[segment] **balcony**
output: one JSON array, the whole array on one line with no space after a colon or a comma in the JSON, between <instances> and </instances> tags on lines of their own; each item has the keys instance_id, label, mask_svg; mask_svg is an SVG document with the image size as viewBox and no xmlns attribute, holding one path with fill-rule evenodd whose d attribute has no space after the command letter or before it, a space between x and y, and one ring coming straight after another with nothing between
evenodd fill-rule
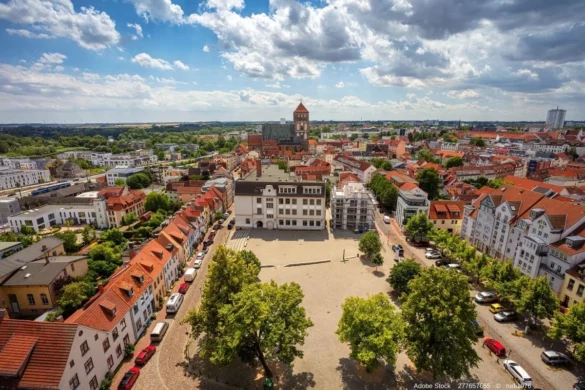
<instances>
[{"instance_id":1,"label":"balcony","mask_svg":"<svg viewBox=\"0 0 585 390\"><path fill-rule=\"evenodd\" d=\"M564 277L564 272L560 272L555 269L550 268L548 264L542 263L540 265L540 269L554 276L562 278Z\"/></svg>"}]
</instances>

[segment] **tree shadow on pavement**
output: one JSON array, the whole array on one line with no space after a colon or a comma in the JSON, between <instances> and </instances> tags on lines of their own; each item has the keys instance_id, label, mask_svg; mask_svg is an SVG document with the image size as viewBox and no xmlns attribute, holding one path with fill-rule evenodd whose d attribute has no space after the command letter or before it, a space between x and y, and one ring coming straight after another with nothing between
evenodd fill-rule
<instances>
[{"instance_id":1,"label":"tree shadow on pavement","mask_svg":"<svg viewBox=\"0 0 585 390\"><path fill-rule=\"evenodd\" d=\"M276 388L280 388L290 390L302 390L316 387L316 383L314 380L314 374L310 372L293 373L293 371L291 367L281 364L276 364L274 372L276 383Z\"/></svg>"},{"instance_id":2,"label":"tree shadow on pavement","mask_svg":"<svg viewBox=\"0 0 585 390\"><path fill-rule=\"evenodd\" d=\"M379 277L377 278L385 277L386 275L383 271L379 270L375 270L372 272L374 276Z\"/></svg>"}]
</instances>

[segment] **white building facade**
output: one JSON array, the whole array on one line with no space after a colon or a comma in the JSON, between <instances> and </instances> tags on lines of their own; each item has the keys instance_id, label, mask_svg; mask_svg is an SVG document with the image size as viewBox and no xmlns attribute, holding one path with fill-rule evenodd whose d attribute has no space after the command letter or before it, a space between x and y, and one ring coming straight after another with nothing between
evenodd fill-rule
<instances>
[{"instance_id":1,"label":"white building facade","mask_svg":"<svg viewBox=\"0 0 585 390\"><path fill-rule=\"evenodd\" d=\"M24 169L26 170L16 169L4 169L0 171L0 190L4 190L27 186L45 183L50 181L50 172L46 170Z\"/></svg>"},{"instance_id":2,"label":"white building facade","mask_svg":"<svg viewBox=\"0 0 585 390\"><path fill-rule=\"evenodd\" d=\"M375 209L377 203L374 196L365 187L362 183L347 183L340 189L334 188L331 192L331 226L335 229L347 229L351 230L360 229L364 230L375 229Z\"/></svg>"},{"instance_id":3,"label":"white building facade","mask_svg":"<svg viewBox=\"0 0 585 390\"><path fill-rule=\"evenodd\" d=\"M395 220L402 230L410 218L418 214L423 213L428 216L429 207L430 203L428 199L428 193L417 187L409 191L400 190L395 213Z\"/></svg>"}]
</instances>

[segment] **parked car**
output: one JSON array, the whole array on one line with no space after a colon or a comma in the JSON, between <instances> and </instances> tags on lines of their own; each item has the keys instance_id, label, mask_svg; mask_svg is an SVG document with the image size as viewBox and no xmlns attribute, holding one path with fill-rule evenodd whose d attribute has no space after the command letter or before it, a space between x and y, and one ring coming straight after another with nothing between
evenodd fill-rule
<instances>
[{"instance_id":1,"label":"parked car","mask_svg":"<svg viewBox=\"0 0 585 390\"><path fill-rule=\"evenodd\" d=\"M227 212L225 214L224 212L223 218L226 219L228 218L230 214Z\"/></svg>"},{"instance_id":2,"label":"parked car","mask_svg":"<svg viewBox=\"0 0 585 390\"><path fill-rule=\"evenodd\" d=\"M229 229L227 230L231 230L235 225L235 219L232 219L228 224L227 228Z\"/></svg>"},{"instance_id":3,"label":"parked car","mask_svg":"<svg viewBox=\"0 0 585 390\"><path fill-rule=\"evenodd\" d=\"M118 390L130 390L135 383L140 373L140 369L138 367L134 367L130 369L129 369L124 376L121 381L118 387Z\"/></svg>"},{"instance_id":4,"label":"parked car","mask_svg":"<svg viewBox=\"0 0 585 390\"><path fill-rule=\"evenodd\" d=\"M231 215L232 211L231 210L227 210L226 214L229 215Z\"/></svg>"},{"instance_id":5,"label":"parked car","mask_svg":"<svg viewBox=\"0 0 585 390\"><path fill-rule=\"evenodd\" d=\"M188 290L190 286L190 283L184 282L179 287L178 291L179 293L185 295Z\"/></svg>"},{"instance_id":6,"label":"parked car","mask_svg":"<svg viewBox=\"0 0 585 390\"><path fill-rule=\"evenodd\" d=\"M431 251L433 252L427 252L425 253L425 257L428 259L440 259L442 256L440 252L436 251Z\"/></svg>"},{"instance_id":7,"label":"parked car","mask_svg":"<svg viewBox=\"0 0 585 390\"><path fill-rule=\"evenodd\" d=\"M213 237L211 236L206 240L204 241L203 245L204 249L206 249L213 244Z\"/></svg>"},{"instance_id":8,"label":"parked car","mask_svg":"<svg viewBox=\"0 0 585 390\"><path fill-rule=\"evenodd\" d=\"M413 241L413 246L418 247L428 247L429 245L429 243L425 241Z\"/></svg>"},{"instance_id":9,"label":"parked car","mask_svg":"<svg viewBox=\"0 0 585 390\"><path fill-rule=\"evenodd\" d=\"M435 248L428 247L426 248L425 249L425 253L437 251Z\"/></svg>"},{"instance_id":10,"label":"parked car","mask_svg":"<svg viewBox=\"0 0 585 390\"><path fill-rule=\"evenodd\" d=\"M501 304L495 303L491 305L490 306L489 311L495 314L495 313L499 313L504 311L507 309L505 308Z\"/></svg>"},{"instance_id":11,"label":"parked car","mask_svg":"<svg viewBox=\"0 0 585 390\"><path fill-rule=\"evenodd\" d=\"M389 224L391 223L391 218L389 216L385 215L383 218L384 223Z\"/></svg>"},{"instance_id":12,"label":"parked car","mask_svg":"<svg viewBox=\"0 0 585 390\"><path fill-rule=\"evenodd\" d=\"M454 263L449 263L448 265L447 263L447 268L450 269L460 271L461 269L461 268L460 264Z\"/></svg>"},{"instance_id":13,"label":"parked car","mask_svg":"<svg viewBox=\"0 0 585 390\"><path fill-rule=\"evenodd\" d=\"M483 336L484 335L484 331L483 326L482 328L477 320L472 320L471 322L474 329L474 331L475 335L479 336Z\"/></svg>"},{"instance_id":14,"label":"parked car","mask_svg":"<svg viewBox=\"0 0 585 390\"><path fill-rule=\"evenodd\" d=\"M197 274L197 270L193 268L188 268L185 272L184 277L184 281L187 282L193 282Z\"/></svg>"},{"instance_id":15,"label":"parked car","mask_svg":"<svg viewBox=\"0 0 585 390\"><path fill-rule=\"evenodd\" d=\"M529 389L533 389L533 381L526 371L522 368L519 364L512 360L504 360L504 367L510 374L518 384L525 388Z\"/></svg>"},{"instance_id":16,"label":"parked car","mask_svg":"<svg viewBox=\"0 0 585 390\"><path fill-rule=\"evenodd\" d=\"M513 321L517 320L518 316L518 313L514 311L504 311L494 314L494 319L499 322L504 322Z\"/></svg>"},{"instance_id":17,"label":"parked car","mask_svg":"<svg viewBox=\"0 0 585 390\"><path fill-rule=\"evenodd\" d=\"M506 354L506 350L502 344L498 341L494 339L490 338L485 338L483 344L485 346L498 356L503 356Z\"/></svg>"},{"instance_id":18,"label":"parked car","mask_svg":"<svg viewBox=\"0 0 585 390\"><path fill-rule=\"evenodd\" d=\"M165 334L168 329L168 322L164 321L161 321L156 324L153 330L150 335L151 342L161 342Z\"/></svg>"},{"instance_id":19,"label":"parked car","mask_svg":"<svg viewBox=\"0 0 585 390\"><path fill-rule=\"evenodd\" d=\"M543 351L541 354L541 358L544 363L551 365L559 365L568 364L570 363L570 359L564 354L556 351L550 350L546 350L548 351Z\"/></svg>"},{"instance_id":20,"label":"parked car","mask_svg":"<svg viewBox=\"0 0 585 390\"><path fill-rule=\"evenodd\" d=\"M475 297L475 301L478 303L491 303L497 301L497 297L496 293L489 291L485 291L483 292L479 292Z\"/></svg>"},{"instance_id":21,"label":"parked car","mask_svg":"<svg viewBox=\"0 0 585 390\"><path fill-rule=\"evenodd\" d=\"M184 295L182 294L176 293L171 295L171 296L167 302L166 307L166 313L169 314L173 314L177 313L184 300Z\"/></svg>"},{"instance_id":22,"label":"parked car","mask_svg":"<svg viewBox=\"0 0 585 390\"><path fill-rule=\"evenodd\" d=\"M445 266L449 264L449 260L447 259L440 259L435 262L435 266L438 267L440 267Z\"/></svg>"},{"instance_id":23,"label":"parked car","mask_svg":"<svg viewBox=\"0 0 585 390\"><path fill-rule=\"evenodd\" d=\"M203 261L202 259L199 259L195 260L193 267L196 269L199 269L201 266Z\"/></svg>"},{"instance_id":24,"label":"parked car","mask_svg":"<svg viewBox=\"0 0 585 390\"><path fill-rule=\"evenodd\" d=\"M152 345L149 345L141 351L135 359L135 364L141 366L145 365L151 358L154 354L156 351L156 347Z\"/></svg>"},{"instance_id":25,"label":"parked car","mask_svg":"<svg viewBox=\"0 0 585 390\"><path fill-rule=\"evenodd\" d=\"M204 252L199 252L196 257L196 260L203 260L205 256L206 253Z\"/></svg>"}]
</instances>

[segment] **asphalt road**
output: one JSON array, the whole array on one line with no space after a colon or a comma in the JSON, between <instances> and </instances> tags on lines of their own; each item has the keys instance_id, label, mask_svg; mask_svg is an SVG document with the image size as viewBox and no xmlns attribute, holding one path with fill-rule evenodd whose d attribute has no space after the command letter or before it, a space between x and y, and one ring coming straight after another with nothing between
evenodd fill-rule
<instances>
[{"instance_id":1,"label":"asphalt road","mask_svg":"<svg viewBox=\"0 0 585 390\"><path fill-rule=\"evenodd\" d=\"M490 337L499 340L509 352L508 357L519 364L531 375L536 387L545 390L551 389L562 390L572 389L572 384L585 378L585 371L581 364L574 364L567 368L552 368L541 362L540 355L544 350L553 349L561 352L566 350L564 345L560 342L554 343L541 332L536 332L526 337L514 336L515 331L524 331L522 322L498 324L493 318L493 314L489 310L489 305L480 305L476 304L477 320L484 329L485 337ZM424 248L411 247L393 224L386 224L383 220L383 214L376 212L376 221L378 229L387 239L382 242L386 245L401 244L405 251L405 258L413 258L426 267L434 266L435 261L424 258ZM472 291L471 296L475 295L478 291Z\"/></svg>"}]
</instances>

